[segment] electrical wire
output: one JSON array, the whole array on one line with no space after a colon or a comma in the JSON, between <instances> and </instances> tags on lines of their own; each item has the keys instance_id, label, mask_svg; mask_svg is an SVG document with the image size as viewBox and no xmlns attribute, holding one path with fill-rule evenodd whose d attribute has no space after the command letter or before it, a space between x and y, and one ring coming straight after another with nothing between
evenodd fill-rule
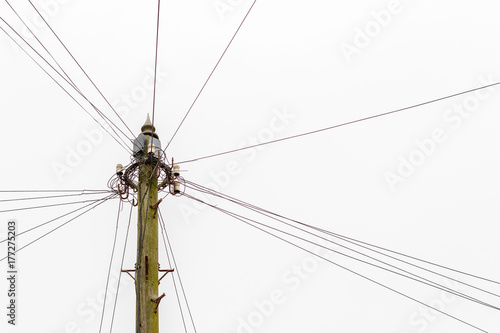
<instances>
[{"instance_id":1,"label":"electrical wire","mask_svg":"<svg viewBox=\"0 0 500 333\"><path fill-rule=\"evenodd\" d=\"M109 200L117 197L117 195L111 195L101 200L98 202L94 203L94 205L85 211L69 220L66 222L53 229L41 236L13 252L13 253L17 253L21 250L25 248L50 234L64 226L78 218L91 210L95 209L95 208ZM1 259L0 258L0 262L8 258L7 257L7 256Z\"/></svg>"},{"instance_id":2,"label":"electrical wire","mask_svg":"<svg viewBox=\"0 0 500 333\"><path fill-rule=\"evenodd\" d=\"M377 281L367 276L357 272L345 266L339 264L314 252L302 247L287 240L238 217L229 212L214 205L209 204L201 200L189 195L185 194L188 197L192 199L215 209L244 223L253 227L282 241L302 250L326 261L340 268L371 282L391 291L420 304L426 307L438 312L448 317L458 321L470 327L483 332L487 333L488 332L468 322L441 310L435 307L429 305L417 299L395 289L389 286Z\"/></svg>"},{"instance_id":3,"label":"electrical wire","mask_svg":"<svg viewBox=\"0 0 500 333\"><path fill-rule=\"evenodd\" d=\"M132 141L127 135L100 110L75 86L66 79L53 65L48 62L46 58L41 55L31 44L27 42L25 38L20 35L13 27L2 18L0 16L0 20L4 22L17 36L37 54L40 58L70 86L83 98L88 102L101 117L122 142L126 143L125 142L111 125L117 128L127 139L127 140ZM25 49L21 47L19 43L13 38L4 30L4 31L24 52L29 55L32 60L36 63L54 80L55 80L35 59L28 54ZM68 90L62 89L65 90L69 94ZM101 127L105 128L101 124ZM87 113L89 112L85 110Z\"/></svg>"},{"instance_id":4,"label":"electrical wire","mask_svg":"<svg viewBox=\"0 0 500 333\"><path fill-rule=\"evenodd\" d=\"M163 226L165 230L165 235L170 251L174 265L176 269L175 272L177 275L181 289L188 311L195 333L197 332L192 313L185 291L180 274L179 268L176 262L172 247L166 229L166 225L165 225L160 209L159 212L159 216L163 224Z\"/></svg>"},{"instance_id":5,"label":"electrical wire","mask_svg":"<svg viewBox=\"0 0 500 333\"><path fill-rule=\"evenodd\" d=\"M36 206L27 207L11 209L4 210L0 210L0 213L28 210L35 209L46 208L60 206L76 204L80 203L95 202L103 199L94 199L92 200L88 200L72 202L63 203L46 205ZM111 195L115 195L117 194L113 194Z\"/></svg>"},{"instance_id":6,"label":"electrical wire","mask_svg":"<svg viewBox=\"0 0 500 333\"><path fill-rule=\"evenodd\" d=\"M31 29L29 26L23 19L9 2L10 1L6 0L5 1L11 9L27 29L33 36L47 53L52 59L63 73L64 73L66 77L71 83L73 87L77 89L75 84L70 77L64 70L62 67L52 54L45 46L37 36Z\"/></svg>"},{"instance_id":7,"label":"electrical wire","mask_svg":"<svg viewBox=\"0 0 500 333\"><path fill-rule=\"evenodd\" d=\"M134 133L130 129L111 104L87 73L76 59L56 33L50 25L32 2L31 0L27 0L31 5L53 34L58 40L67 52L82 71L95 88L113 111L115 114L121 121L134 137ZM127 137L119 128L116 124L115 126L119 129L121 133Z\"/></svg>"},{"instance_id":8,"label":"electrical wire","mask_svg":"<svg viewBox=\"0 0 500 333\"><path fill-rule=\"evenodd\" d=\"M113 193L112 191L106 190L108 191L89 193L70 194L62 195L51 196L35 197L20 198L12 199L4 199L0 200L0 203L5 202L23 201L30 200L49 199L70 197L88 195L94 195L106 193Z\"/></svg>"},{"instance_id":9,"label":"electrical wire","mask_svg":"<svg viewBox=\"0 0 500 333\"><path fill-rule=\"evenodd\" d=\"M76 192L80 193L89 192L108 192L110 191L105 189L103 190L92 190L88 189L76 190L65 189L61 190L56 190L52 189L50 190L0 190L0 193L59 193Z\"/></svg>"},{"instance_id":10,"label":"electrical wire","mask_svg":"<svg viewBox=\"0 0 500 333\"><path fill-rule=\"evenodd\" d=\"M320 229L292 219L288 218L282 216L263 209L221 193L191 182L189 181L185 181L186 187L221 198L251 210L272 219L296 229L317 237L328 242L362 255L377 261L380 262L386 263L378 259L376 259L359 251L354 250L346 246L333 241L281 220L274 216L278 216L291 222L308 227L319 232L325 232ZM440 276L491 295L498 297L500 297L500 295L457 279L426 268L387 254L339 237L329 231L326 234L346 242L398 261L433 274ZM414 275L414 274L393 265L387 264L390 266L410 274Z\"/></svg>"},{"instance_id":11,"label":"electrical wire","mask_svg":"<svg viewBox=\"0 0 500 333\"><path fill-rule=\"evenodd\" d=\"M16 234L16 237L18 237L26 233L34 230L38 228L53 222L64 217L90 206L94 204L97 201L105 199L103 198L96 200L96 201L82 207L76 209L70 212L59 216L55 218L43 223L31 228ZM7 238L5 239L0 241L0 244L7 241L9 239Z\"/></svg>"},{"instance_id":12,"label":"electrical wire","mask_svg":"<svg viewBox=\"0 0 500 333\"><path fill-rule=\"evenodd\" d=\"M180 128L183 124L189 114L203 91L208 82L217 68L222 59L235 38L240 29L247 18L250 12L254 6L257 0L254 0L252 4L241 22L225 49L214 67L198 93L195 98L184 117L169 141L163 151L165 152L178 132Z\"/></svg>"},{"instance_id":13,"label":"electrical wire","mask_svg":"<svg viewBox=\"0 0 500 333\"><path fill-rule=\"evenodd\" d=\"M112 123L126 138L130 140L124 132L115 124L103 113L99 110L84 96L82 92L77 86L59 63L52 54L45 46L35 33L31 30L29 26L22 18L9 2L6 0L5 1L9 6L22 23L52 59L64 74L66 76L64 77L54 68L49 63L46 59L37 52L38 55L55 71L71 86L83 97L92 105L98 114L100 114L103 119L108 121ZM21 37L26 44L28 45L36 52L32 46L23 38ZM38 11L33 5L30 0L31 4L44 21L44 19ZM10 28L20 37L20 36L11 26ZM111 128L117 136L119 136L113 128ZM115 111L115 112L119 118L120 116Z\"/></svg>"},{"instance_id":14,"label":"electrical wire","mask_svg":"<svg viewBox=\"0 0 500 333\"><path fill-rule=\"evenodd\" d=\"M123 265L126 251L131 220L133 208L133 204L132 206L131 204L130 209L129 219L128 223L124 246L121 263L120 273L118 279L116 294L113 310L110 327L110 333L112 332L112 330L114 322L115 313L116 309L117 301L119 293L121 278L122 274L121 272L123 269Z\"/></svg>"},{"instance_id":15,"label":"electrical wire","mask_svg":"<svg viewBox=\"0 0 500 333\"><path fill-rule=\"evenodd\" d=\"M113 243L111 254L106 282L104 298L102 311L99 329L99 333L101 333L105 310L109 284L109 281L111 273L111 269L115 250L117 237L118 233L119 222L120 212L122 208L122 202L123 201L119 200L117 216L116 223L114 238Z\"/></svg>"},{"instance_id":16,"label":"electrical wire","mask_svg":"<svg viewBox=\"0 0 500 333\"><path fill-rule=\"evenodd\" d=\"M160 215L160 223L161 233L165 250L166 255L169 266L170 267L172 268L172 264L170 259L170 255L167 248L167 242L165 237L166 231L165 224L163 219ZM176 281L174 277L174 274L172 274L172 280L173 282L177 300L180 311L185 333L187 333L187 328L183 309L181 303Z\"/></svg>"},{"instance_id":17,"label":"electrical wire","mask_svg":"<svg viewBox=\"0 0 500 333\"><path fill-rule=\"evenodd\" d=\"M307 239L265 224L232 212L219 208L230 213L240 219L245 219L254 223L275 231L279 232L297 239L327 250L345 257L362 263L400 276L420 283L452 294L475 303L498 310L500 310L500 308L496 306L473 297L464 293L462 293L438 283L430 280L423 277L382 261L348 248L350 250L367 257L372 260L379 262L406 273L404 274L368 261L355 257L318 243ZM188 195L186 196L190 197L192 196Z\"/></svg>"},{"instance_id":18,"label":"electrical wire","mask_svg":"<svg viewBox=\"0 0 500 333\"><path fill-rule=\"evenodd\" d=\"M160 16L160 0L158 0L157 24L156 31L156 38L155 57L154 78L153 92L152 113L152 126L154 126L155 114L156 94L157 78L157 74L158 52L159 36Z\"/></svg>"},{"instance_id":19,"label":"electrical wire","mask_svg":"<svg viewBox=\"0 0 500 333\"><path fill-rule=\"evenodd\" d=\"M192 182L186 181L186 186L192 188L201 192L213 195L234 203L282 223L317 237L323 240L367 257L412 275L417 276L417 275L402 269L396 266L389 264L358 251L352 249L348 247L332 241L332 240L325 238L285 222L272 216L279 216L282 218L298 224L306 226L314 230L319 229L298 221L291 219L282 216L244 202L239 202L239 200L213 190L211 190L200 185L192 186ZM491 295L498 297L500 297L500 295L457 279L431 270L404 260L386 254L355 243L336 236L336 238L372 251L376 253L404 263L411 266L448 279ZM438 286L450 289L427 279L423 279Z\"/></svg>"},{"instance_id":20,"label":"electrical wire","mask_svg":"<svg viewBox=\"0 0 500 333\"><path fill-rule=\"evenodd\" d=\"M353 124L397 113L426 105L476 91L488 88L493 86L500 85L500 81L494 83L456 93L439 98L405 107L387 112L382 113L362 118L339 124L316 130L303 133L261 143L252 145L223 152L183 161L178 164L183 164L228 154L261 146L297 138L306 136Z\"/></svg>"},{"instance_id":21,"label":"electrical wire","mask_svg":"<svg viewBox=\"0 0 500 333\"><path fill-rule=\"evenodd\" d=\"M28 53L25 48L20 45L18 41L13 38L2 26L0 28L19 48L53 80L70 98L74 100L77 105L86 113L107 133L123 148L128 152L133 151L121 142L106 129L95 117L91 115L89 111L85 109L85 107L65 88L36 60L35 60L33 56ZM0 17L0 20L7 24L26 44L32 48L11 26ZM99 113L98 109L83 95L82 96L87 102L93 106L95 110ZM67 80L56 70L49 63L49 66L67 82ZM34 52L47 62L35 49ZM119 138L120 139L123 141L123 139Z\"/></svg>"},{"instance_id":22,"label":"electrical wire","mask_svg":"<svg viewBox=\"0 0 500 333\"><path fill-rule=\"evenodd\" d=\"M386 251L395 254L414 260L418 261L434 266L451 271L464 275L488 282L496 284L500 284L500 282L495 280L483 277L450 267L426 260L422 259L412 256L396 251L386 248L365 242L358 240L326 230L312 226L309 227L316 229L325 233L332 236L355 242L366 245Z\"/></svg>"}]
</instances>

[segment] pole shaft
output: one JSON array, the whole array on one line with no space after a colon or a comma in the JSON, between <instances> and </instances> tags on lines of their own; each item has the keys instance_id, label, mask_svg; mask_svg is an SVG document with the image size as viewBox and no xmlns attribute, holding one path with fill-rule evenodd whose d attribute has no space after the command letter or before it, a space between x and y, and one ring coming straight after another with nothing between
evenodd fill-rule
<instances>
[{"instance_id":1,"label":"pole shaft","mask_svg":"<svg viewBox=\"0 0 500 333\"><path fill-rule=\"evenodd\" d=\"M158 215L157 211L158 191L158 182L154 163L149 163L139 165L138 212L138 226L137 257L136 280L136 311L137 333L159 333L159 327L157 303L153 301L158 299Z\"/></svg>"}]
</instances>

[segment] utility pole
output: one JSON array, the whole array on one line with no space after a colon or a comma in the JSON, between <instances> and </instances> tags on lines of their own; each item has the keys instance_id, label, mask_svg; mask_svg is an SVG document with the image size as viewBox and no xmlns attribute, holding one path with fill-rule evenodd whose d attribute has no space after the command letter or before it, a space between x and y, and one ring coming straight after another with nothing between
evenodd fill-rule
<instances>
[{"instance_id":1,"label":"utility pole","mask_svg":"<svg viewBox=\"0 0 500 333\"><path fill-rule=\"evenodd\" d=\"M121 165L117 165L117 173L119 180L117 190L123 199L128 198L130 189L137 193L136 202L138 209L137 240L137 255L135 269L121 271L127 273L135 279L136 295L136 333L159 333L158 309L161 300L166 294L158 295L159 285L160 280L168 273L174 269L160 270L158 259L158 206L162 200L158 201L158 192L164 188L171 189L172 194L176 194L178 185L174 179L179 175L173 176L171 167L163 162L163 154L160 141L157 135L148 115L139 135L134 141L133 151L134 161L125 171ZM159 279L159 271L165 273ZM135 271L135 278L129 273Z\"/></svg>"},{"instance_id":2,"label":"utility pole","mask_svg":"<svg viewBox=\"0 0 500 333\"><path fill-rule=\"evenodd\" d=\"M156 163L147 163L148 147L151 147L154 136L158 138L155 132L155 129L149 120L149 114L146 122L141 129L144 140L144 149L136 159L140 161L139 169L138 198L138 218L137 241L136 282L136 329L138 333L159 333L158 310L158 239L158 181L156 173Z\"/></svg>"}]
</instances>

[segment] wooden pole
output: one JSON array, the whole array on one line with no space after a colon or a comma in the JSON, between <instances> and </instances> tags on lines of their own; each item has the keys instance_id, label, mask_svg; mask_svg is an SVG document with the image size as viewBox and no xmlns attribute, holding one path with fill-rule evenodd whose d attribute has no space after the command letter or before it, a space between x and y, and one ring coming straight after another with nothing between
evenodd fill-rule
<instances>
[{"instance_id":1,"label":"wooden pole","mask_svg":"<svg viewBox=\"0 0 500 333\"><path fill-rule=\"evenodd\" d=\"M156 173L156 163L144 163L139 166L138 203L138 221L136 279L136 333L159 333L158 307L159 303L158 288L158 214L157 210L158 196L158 181ZM146 139L146 148L148 143Z\"/></svg>"}]
</instances>

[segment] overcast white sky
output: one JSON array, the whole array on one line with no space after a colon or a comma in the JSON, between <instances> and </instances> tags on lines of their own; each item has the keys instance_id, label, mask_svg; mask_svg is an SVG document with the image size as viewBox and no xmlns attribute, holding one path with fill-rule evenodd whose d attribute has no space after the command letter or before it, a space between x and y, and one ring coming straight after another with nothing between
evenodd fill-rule
<instances>
[{"instance_id":1,"label":"overcast white sky","mask_svg":"<svg viewBox=\"0 0 500 333\"><path fill-rule=\"evenodd\" d=\"M424 102L500 80L499 7L498 1L323 1L258 1L167 152L169 158L182 161L314 130ZM181 165L184 178L278 213L325 229L500 281L498 227L499 154L500 86L388 116L254 149ZM167 198L161 205L197 332L265 333L270 332L382 332L387 333L480 332L310 255L209 208L200 208L187 198ZM127 164L130 155L96 124L82 109L1 32L0 43L0 95L2 150L1 189L105 189L117 163ZM110 201L19 252L18 327L10 326L2 309L1 332L83 333L99 331L103 293L115 230L118 201ZM152 107L156 1L37 0L33 1L136 135ZM165 147L250 6L251 0L162 1L160 25L159 69L155 126ZM329 258L490 332L500 332L500 313L333 255ZM10 1L79 86L110 118L113 114L25 1ZM124 274L115 317L114 332L133 332L135 317L134 282ZM0 213L3 226L10 219L17 219L20 232L81 206L70 206ZM161 303L161 330L167 332L184 331L170 276L159 287L167 295ZM111 286L116 286L129 212L128 204L121 213ZM0 15L25 37L29 35L4 1L0 3ZM136 215L134 211L124 267L134 266ZM20 247L67 220L60 220L18 238ZM42 200L17 204L0 202L0 210L59 202ZM460 290L500 306L500 300L460 286ZM103 331L109 331L113 294L105 312ZM7 304L7 282L0 280L0 304ZM250 213L218 200L210 201L249 217ZM482 287L500 294L499 285L477 282ZM169 267L161 249L161 268ZM1 227L0 234L5 239L6 227Z\"/></svg>"}]
</instances>

